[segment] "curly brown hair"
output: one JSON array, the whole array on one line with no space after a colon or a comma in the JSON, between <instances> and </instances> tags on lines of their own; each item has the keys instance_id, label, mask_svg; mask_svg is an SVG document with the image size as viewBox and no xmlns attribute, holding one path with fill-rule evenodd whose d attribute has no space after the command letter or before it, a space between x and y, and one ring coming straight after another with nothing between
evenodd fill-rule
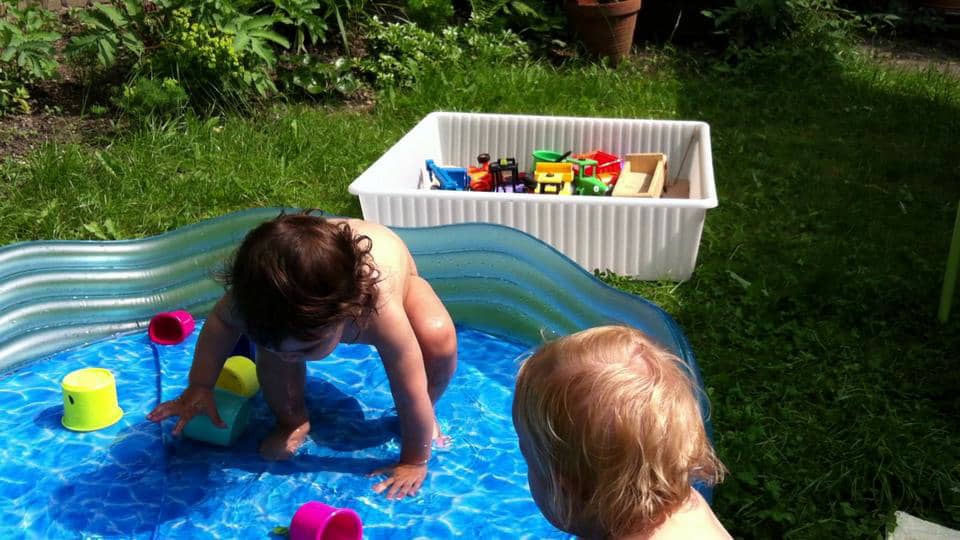
<instances>
[{"instance_id":1,"label":"curly brown hair","mask_svg":"<svg viewBox=\"0 0 960 540\"><path fill-rule=\"evenodd\" d=\"M235 311L243 321L247 335L260 345L275 348L287 337L305 341L315 340L319 331L328 325L349 320L362 325L364 319L377 309L377 283L380 278L370 255L371 239L364 235L355 235L347 222L335 223L308 210L300 213L281 215L256 227L248 233L234 255L232 262L220 278L232 296Z\"/></svg>"}]
</instances>

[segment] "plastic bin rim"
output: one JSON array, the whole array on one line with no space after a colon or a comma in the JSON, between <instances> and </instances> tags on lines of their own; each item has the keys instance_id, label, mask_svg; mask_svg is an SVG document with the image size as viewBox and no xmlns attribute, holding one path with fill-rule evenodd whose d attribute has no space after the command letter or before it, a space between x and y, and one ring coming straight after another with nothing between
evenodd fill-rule
<instances>
[{"instance_id":1,"label":"plastic bin rim","mask_svg":"<svg viewBox=\"0 0 960 540\"><path fill-rule=\"evenodd\" d=\"M588 120L608 122L627 123L641 122L646 123L665 123L695 127L701 127L709 131L709 123L698 120L683 120L648 118L597 117L585 116L529 115L531 114L509 113L463 112L437 110L430 112L422 118L418 125L425 120L433 118L452 117L460 116L467 117L486 117L532 119L578 120Z\"/></svg>"},{"instance_id":2,"label":"plastic bin rim","mask_svg":"<svg viewBox=\"0 0 960 540\"><path fill-rule=\"evenodd\" d=\"M698 199L668 198L615 197L605 196L576 196L528 194L517 194L498 192L482 192L417 189L392 189L378 190L361 185L360 178L348 187L348 193L357 196L380 196L395 197L412 196L426 198L458 200L496 201L501 203L514 202L553 202L558 204L605 205L620 205L644 207L661 207L685 209L711 209L718 207L718 200L715 194L711 197Z\"/></svg>"},{"instance_id":3,"label":"plastic bin rim","mask_svg":"<svg viewBox=\"0 0 960 540\"><path fill-rule=\"evenodd\" d=\"M400 139L409 136L419 129L427 129L424 125L443 117L497 117L497 118L519 118L519 119L591 120L618 123L664 123L702 128L706 133L705 144L710 145L710 125L706 122L696 120L644 119L643 118L586 117L586 116L527 115L516 113L456 112L456 111L432 111L419 120L415 126L408 131ZM588 200L591 204L620 204L643 206L643 207L669 207L672 208L711 209L718 206L718 197L713 179L712 155L704 172L709 177L704 179L704 187L709 196L699 199L627 198L627 197L580 197L560 197L559 204L583 204L587 202L578 200L580 197ZM514 201L520 199L507 198L509 193L492 194L486 192L427 190L426 189L395 189L395 188L378 189L377 187L366 186L374 181L367 177L374 165L373 163L348 185L348 191L352 196L375 195L375 196L410 196L414 194L419 197L444 198L463 200L465 198L478 200ZM385 151L381 158L393 148L393 145Z\"/></svg>"}]
</instances>

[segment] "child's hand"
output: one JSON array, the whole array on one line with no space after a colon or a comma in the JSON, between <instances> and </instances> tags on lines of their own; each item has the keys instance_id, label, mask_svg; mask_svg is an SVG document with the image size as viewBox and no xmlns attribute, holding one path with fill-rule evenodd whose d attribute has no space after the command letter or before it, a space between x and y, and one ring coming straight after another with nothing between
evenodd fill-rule
<instances>
[{"instance_id":1,"label":"child's hand","mask_svg":"<svg viewBox=\"0 0 960 540\"><path fill-rule=\"evenodd\" d=\"M367 476L372 476L390 473L390 477L373 486L374 493L381 493L389 488L386 498L399 500L408 495L412 496L416 494L422 485L427 473L427 464L409 464L399 463L392 466L381 468L372 472Z\"/></svg>"},{"instance_id":2,"label":"child's hand","mask_svg":"<svg viewBox=\"0 0 960 540\"><path fill-rule=\"evenodd\" d=\"M206 387L191 385L176 399L162 403L147 415L147 419L154 422L159 422L171 416L177 416L179 419L172 432L174 436L179 436L186 424L197 414L206 414L217 427L225 428L226 424L220 417L215 403L213 390Z\"/></svg>"}]
</instances>

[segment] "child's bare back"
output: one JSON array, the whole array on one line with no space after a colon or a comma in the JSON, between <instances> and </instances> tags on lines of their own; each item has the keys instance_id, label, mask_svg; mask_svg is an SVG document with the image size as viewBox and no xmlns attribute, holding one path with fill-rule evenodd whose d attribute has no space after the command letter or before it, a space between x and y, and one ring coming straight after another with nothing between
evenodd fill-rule
<instances>
[{"instance_id":1,"label":"child's bare back","mask_svg":"<svg viewBox=\"0 0 960 540\"><path fill-rule=\"evenodd\" d=\"M173 432L178 434L187 420L198 413L209 414L216 424L220 420L212 403L212 387L225 359L241 335L246 333L257 345L257 369L265 400L277 419L276 427L261 444L261 453L268 459L289 459L305 441L311 427L303 396L306 370L303 362L326 358L340 342L372 344L380 354L397 407L401 430L401 453L396 465L371 473L390 473L387 479L373 486L376 492L386 491L389 498L400 498L416 492L424 480L432 440L440 435L432 406L444 391L456 368L456 335L451 318L429 284L417 275L416 264L402 240L385 226L352 219L328 219L302 214L281 216L252 230L241 245L226 278L228 291L210 314L198 341L188 389L176 400L159 405L149 417L156 422L173 415L181 417Z\"/></svg>"}]
</instances>

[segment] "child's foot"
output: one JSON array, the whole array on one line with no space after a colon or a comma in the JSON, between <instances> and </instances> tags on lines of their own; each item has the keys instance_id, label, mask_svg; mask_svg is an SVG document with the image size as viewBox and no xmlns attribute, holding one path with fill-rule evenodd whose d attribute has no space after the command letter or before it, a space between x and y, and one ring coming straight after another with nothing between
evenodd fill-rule
<instances>
[{"instance_id":1,"label":"child's foot","mask_svg":"<svg viewBox=\"0 0 960 540\"><path fill-rule=\"evenodd\" d=\"M310 431L310 423L305 421L302 425L288 426L278 424L261 443L260 450L261 455L264 459L277 461L290 459L305 441Z\"/></svg>"}]
</instances>

